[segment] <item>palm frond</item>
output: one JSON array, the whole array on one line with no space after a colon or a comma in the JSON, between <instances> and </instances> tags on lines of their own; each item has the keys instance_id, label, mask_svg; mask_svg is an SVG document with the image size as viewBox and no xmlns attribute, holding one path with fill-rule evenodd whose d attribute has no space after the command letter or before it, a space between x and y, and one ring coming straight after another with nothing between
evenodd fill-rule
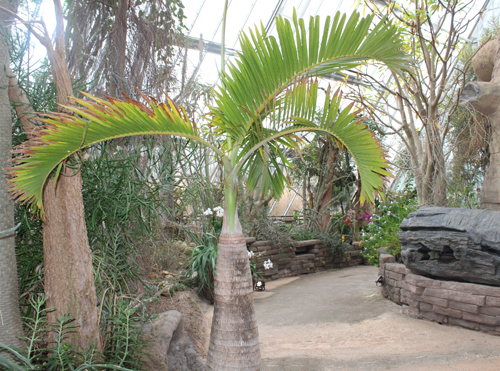
<instances>
[{"instance_id":1,"label":"palm frond","mask_svg":"<svg viewBox=\"0 0 500 371\"><path fill-rule=\"evenodd\" d=\"M298 134L304 132L313 132L326 135L336 142L339 146L348 150L356 163L361 178L360 203L366 199L371 202L376 194L381 193L384 178L390 176L389 167L385 158L385 152L371 131L366 129L366 125L362 124L362 118L356 116L358 112L352 112L352 105L341 108L342 97L338 90L333 96L329 90L325 97L323 108L319 118L311 114L310 117L291 116L285 128L280 131L274 131L260 142L247 142L248 147L253 144L252 148L245 147L239 157L239 166L235 168L236 172L247 174L247 185L252 191L259 183L259 176L274 177L283 181L285 177L280 168L289 165L279 149L278 142L282 146L293 148L299 148L299 143L297 139ZM265 184L275 197L283 192L283 185L270 179L266 179ZM274 162L259 160L260 155L266 146L273 149L267 153L273 153ZM310 99L310 104L316 106L317 95L307 92L314 97ZM272 173L269 168L265 169L264 164L272 164ZM310 97L304 97L307 101ZM281 158L281 162L275 160Z\"/></svg>"},{"instance_id":2,"label":"palm frond","mask_svg":"<svg viewBox=\"0 0 500 371\"><path fill-rule=\"evenodd\" d=\"M201 138L196 127L188 118L183 109L177 107L170 99L165 103L160 103L151 98L143 96L146 104L127 97L127 101L122 101L111 98L104 100L87 95L92 101L74 99L84 107L65 107L78 115L58 114L49 114L44 121L47 125L39 132L36 140L39 145L25 143L14 150L18 155L15 160L15 166L9 170L12 177L11 181L11 193L19 201L33 204L43 214L42 198L44 185L55 168L78 151L96 143L116 138L140 135L174 135L198 141L211 148L222 157L224 152Z\"/></svg>"},{"instance_id":3,"label":"palm frond","mask_svg":"<svg viewBox=\"0 0 500 371\"><path fill-rule=\"evenodd\" d=\"M277 37L267 35L263 25L240 35L241 52L235 62L230 62L219 89L215 93L216 104L212 111L217 133L222 134L242 146L238 158L243 161L235 171L246 174L248 187L252 190L261 182L266 186L260 187L263 192L270 191L276 197L282 192L285 179L282 168L286 166L286 158L281 152L282 146L298 147L296 133L303 131L323 132L337 140L351 151L360 171L363 186L362 197L370 199L382 188L382 176L389 175L383 151L370 132L354 118L350 110L340 110L340 99L326 99L323 117L329 124L314 126L318 97L318 77L356 67L370 61L378 61L398 73L408 69L409 58L402 53L402 46L397 29L384 19L374 25L374 14L362 19L358 13L348 16L337 13L333 18L327 17L323 24L318 17L310 18L308 26L294 14L292 22L281 17L276 19ZM259 175L266 180L253 179Z\"/></svg>"},{"instance_id":4,"label":"palm frond","mask_svg":"<svg viewBox=\"0 0 500 371\"><path fill-rule=\"evenodd\" d=\"M318 16L310 18L307 34L304 21L294 15L293 23L281 17L277 17L276 24L278 37L267 35L263 25L240 35L241 52L235 62L228 62L227 74L222 76L222 82L216 93L216 106L213 111L218 129L237 141L243 142L248 132L254 131L268 113L273 111L283 92L301 80L343 71L373 60L383 63L396 72L407 70L409 58L402 53L402 46L397 29L384 19L373 25L374 14L362 19L355 11L350 17L337 13L333 19L328 16L322 26Z\"/></svg>"}]
</instances>

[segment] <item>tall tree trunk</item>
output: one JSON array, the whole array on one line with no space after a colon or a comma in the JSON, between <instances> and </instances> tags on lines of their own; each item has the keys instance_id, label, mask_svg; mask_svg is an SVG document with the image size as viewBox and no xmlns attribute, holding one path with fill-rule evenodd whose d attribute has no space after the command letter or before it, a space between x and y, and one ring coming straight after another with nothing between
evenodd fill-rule
<instances>
[{"instance_id":1,"label":"tall tree trunk","mask_svg":"<svg viewBox=\"0 0 500 371\"><path fill-rule=\"evenodd\" d=\"M101 350L101 342L98 319L97 302L94 283L92 262L84 219L83 204L81 189L82 182L80 173L73 175L69 172L59 179L56 190L50 180L44 191L44 200L45 218L43 222L43 234L45 285L45 292L47 299L47 307L56 309L47 313L49 322L53 322L64 314L68 314L75 319L78 327L67 340L77 347L86 348L90 342L97 344L97 348ZM17 84L17 78L11 77L9 83L9 98L14 103L17 115L30 141L37 140L37 133L33 111L27 98ZM68 99L61 95L58 100Z\"/></svg>"},{"instance_id":2,"label":"tall tree trunk","mask_svg":"<svg viewBox=\"0 0 500 371\"><path fill-rule=\"evenodd\" d=\"M325 169L329 169L327 173L321 176L318 182L318 205L317 207L319 219L319 229L326 232L330 223L331 215L327 208L332 199L333 193L333 183L335 176L336 169L335 166L335 160L339 150L334 146L332 142L327 141L324 145L322 150L326 158L320 162Z\"/></svg>"},{"instance_id":3,"label":"tall tree trunk","mask_svg":"<svg viewBox=\"0 0 500 371\"><path fill-rule=\"evenodd\" d=\"M260 370L260 348L257 323L253 298L253 286L245 240L241 230L241 226L236 213L235 231L231 234L224 227L219 239L217 255L214 295L215 302L207 363L208 369L218 371L235 370L233 371ZM227 225L227 211L224 215L224 224Z\"/></svg>"},{"instance_id":4,"label":"tall tree trunk","mask_svg":"<svg viewBox=\"0 0 500 371\"><path fill-rule=\"evenodd\" d=\"M8 192L6 178L4 169L8 166L11 157L12 135L12 121L10 104L8 96L8 78L6 74L10 62L8 42L3 36L8 28L7 22L11 19L8 15L0 11L0 57L0 316L0 343L10 346L21 347L22 342L18 339L23 334L19 303L18 279L15 249L15 231L5 232L14 228L14 205ZM0 6L16 12L18 1L0 0Z\"/></svg>"},{"instance_id":5,"label":"tall tree trunk","mask_svg":"<svg viewBox=\"0 0 500 371\"><path fill-rule=\"evenodd\" d=\"M68 168L60 178L55 189L51 179L46 185L44 191L44 204L45 216L43 228L44 261L46 306L56 309L47 313L48 320L52 322L62 315L68 314L74 318L77 326L76 331L70 333L66 341L81 349L86 349L92 342L100 351L102 347L99 327L97 301L94 282L92 260L88 241L81 190L82 184L80 172L72 176L72 170Z\"/></svg>"},{"instance_id":6,"label":"tall tree trunk","mask_svg":"<svg viewBox=\"0 0 500 371\"><path fill-rule=\"evenodd\" d=\"M111 35L112 59L109 61L114 64L114 75L110 82L109 93L113 96L120 96L122 92L125 92L124 80L125 74L126 55L127 37L127 13L129 4L129 0L118 0L115 9L115 21L113 31Z\"/></svg>"}]
</instances>

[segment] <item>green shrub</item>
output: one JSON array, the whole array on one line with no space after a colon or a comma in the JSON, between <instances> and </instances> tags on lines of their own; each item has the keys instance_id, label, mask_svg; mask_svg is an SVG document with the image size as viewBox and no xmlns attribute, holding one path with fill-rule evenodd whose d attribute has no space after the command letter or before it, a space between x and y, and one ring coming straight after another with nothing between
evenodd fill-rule
<instances>
[{"instance_id":1,"label":"green shrub","mask_svg":"<svg viewBox=\"0 0 500 371\"><path fill-rule=\"evenodd\" d=\"M371 218L371 222L364 227L361 234L362 248L361 254L364 258L368 258L370 264L379 266L379 259L378 248L386 246L388 252L395 256L399 255L401 248L397 232L401 231L400 224L409 214L417 209L416 191L411 189L405 189L403 192L394 194L388 193L384 201L375 200L375 211Z\"/></svg>"},{"instance_id":2,"label":"green shrub","mask_svg":"<svg viewBox=\"0 0 500 371\"><path fill-rule=\"evenodd\" d=\"M128 283L138 280L137 269L132 258L141 239L153 239L156 233L157 221L165 208L159 196L159 185L150 183L147 174L142 174L137 168L140 151L131 152L118 158L114 156L116 149L111 142L95 148L94 155L82 165L83 192L87 230L94 266L96 288L99 300L101 327L106 332L103 336L105 350L103 359L111 364L115 364L137 369L139 364L139 353L142 347L139 337L139 329L132 325L143 317L139 311L130 309L136 302L129 298L131 291ZM43 296L43 248L41 220L23 205L16 204L16 221L21 224L17 231L16 248L19 267L22 312L24 317L24 327L29 330L33 323L40 323L36 316L44 309L44 304L38 305L38 299ZM66 355L70 354L75 359L81 356L69 348L61 337L60 351Z\"/></svg>"},{"instance_id":3,"label":"green shrub","mask_svg":"<svg viewBox=\"0 0 500 371\"><path fill-rule=\"evenodd\" d=\"M147 317L145 313L141 309L145 308L141 305L136 305L135 301L119 298L113 307L114 313L108 317L108 330L106 334L105 348L103 352L105 361L121 367L127 367L133 369L140 369L143 344L141 337L142 333L138 325L146 321Z\"/></svg>"},{"instance_id":4,"label":"green shrub","mask_svg":"<svg viewBox=\"0 0 500 371\"><path fill-rule=\"evenodd\" d=\"M292 228L290 232L291 238L295 241L301 241L317 239L322 241L323 245L328 248L332 254L338 256L342 256L346 250L349 244L343 242L339 234L337 233L329 233L321 231L314 231L307 230L303 225Z\"/></svg>"}]
</instances>

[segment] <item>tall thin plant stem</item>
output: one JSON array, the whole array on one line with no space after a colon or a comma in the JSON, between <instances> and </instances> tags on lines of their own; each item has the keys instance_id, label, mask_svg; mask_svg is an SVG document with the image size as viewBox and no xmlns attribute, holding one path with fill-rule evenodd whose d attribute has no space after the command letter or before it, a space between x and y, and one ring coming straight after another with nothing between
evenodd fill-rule
<instances>
[{"instance_id":1,"label":"tall thin plant stem","mask_svg":"<svg viewBox=\"0 0 500 371\"><path fill-rule=\"evenodd\" d=\"M228 4L228 0L225 0L223 13L222 28L221 50L221 73L224 74L225 66L225 37L226 21Z\"/></svg>"}]
</instances>

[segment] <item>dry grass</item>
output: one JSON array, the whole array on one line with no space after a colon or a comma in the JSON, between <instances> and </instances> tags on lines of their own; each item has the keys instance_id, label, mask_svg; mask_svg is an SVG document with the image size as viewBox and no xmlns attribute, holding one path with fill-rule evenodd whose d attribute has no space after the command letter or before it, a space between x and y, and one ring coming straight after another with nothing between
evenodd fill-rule
<instances>
[{"instance_id":1,"label":"dry grass","mask_svg":"<svg viewBox=\"0 0 500 371\"><path fill-rule=\"evenodd\" d=\"M194 246L183 241L169 240L163 236L160 236L154 240L145 241L137 245L137 254L134 259L140 268L139 273L140 277L148 277L153 273L159 274L165 271L167 271L176 275L184 268L191 252L191 250Z\"/></svg>"}]
</instances>

